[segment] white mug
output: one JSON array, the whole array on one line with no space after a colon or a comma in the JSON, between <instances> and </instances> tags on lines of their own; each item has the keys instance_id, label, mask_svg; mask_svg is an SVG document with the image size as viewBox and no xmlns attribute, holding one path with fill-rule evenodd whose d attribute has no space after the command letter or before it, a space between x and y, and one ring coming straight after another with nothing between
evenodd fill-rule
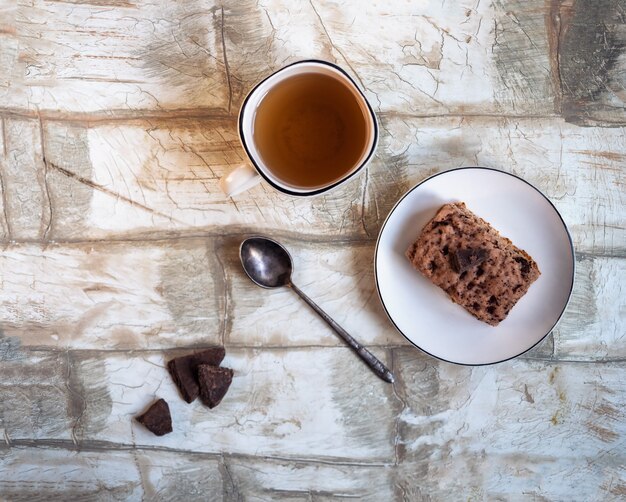
<instances>
[{"instance_id":1,"label":"white mug","mask_svg":"<svg viewBox=\"0 0 626 502\"><path fill-rule=\"evenodd\" d=\"M220 180L220 187L227 196L233 196L251 188L263 180L275 189L286 194L296 196L311 196L324 193L342 184L362 170L373 156L378 140L378 127L375 114L363 93L346 72L336 65L320 60L306 60L291 64L275 72L256 85L248 94L241 107L238 122L239 138L249 161L238 166ZM349 90L363 113L366 123L365 148L360 158L352 165L348 166L340 177L320 186L307 187L288 184L278 179L272 172L272 167L266 164L259 153L253 133L256 110L263 99L272 88L287 78L307 73L317 73L332 77L343 83Z\"/></svg>"}]
</instances>

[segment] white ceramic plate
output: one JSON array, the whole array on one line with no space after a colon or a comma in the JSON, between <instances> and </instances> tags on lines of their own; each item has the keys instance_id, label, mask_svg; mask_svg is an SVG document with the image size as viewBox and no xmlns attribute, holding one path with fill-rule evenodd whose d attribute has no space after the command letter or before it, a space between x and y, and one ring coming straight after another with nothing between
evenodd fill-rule
<instances>
[{"instance_id":1,"label":"white ceramic plate","mask_svg":"<svg viewBox=\"0 0 626 502\"><path fill-rule=\"evenodd\" d=\"M414 345L439 359L460 364L477 365L497 363L520 355L540 342L553 328L563 314L572 292L575 267L574 249L566 226L556 209L541 192L520 178L504 172L488 168L472 167L442 172L423 181L403 196L389 214L381 230L376 247L375 272L379 296L389 317L398 330ZM506 317L496 328L477 320L413 268L404 253L426 224L443 204L462 200L470 210L487 221L503 235L532 256L540 268L541 275Z\"/></svg>"}]
</instances>

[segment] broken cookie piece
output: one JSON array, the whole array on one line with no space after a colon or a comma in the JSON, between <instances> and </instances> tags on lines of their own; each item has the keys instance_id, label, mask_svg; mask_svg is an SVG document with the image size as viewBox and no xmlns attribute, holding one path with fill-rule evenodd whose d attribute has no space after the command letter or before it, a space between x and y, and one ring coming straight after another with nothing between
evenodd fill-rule
<instances>
[{"instance_id":1,"label":"broken cookie piece","mask_svg":"<svg viewBox=\"0 0 626 502\"><path fill-rule=\"evenodd\" d=\"M168 370L180 392L184 400L189 404L199 396L199 389L197 377L198 367L202 365L219 366L225 355L225 350L221 347L214 347L190 355L174 358L167 363Z\"/></svg>"},{"instance_id":2,"label":"broken cookie piece","mask_svg":"<svg viewBox=\"0 0 626 502\"><path fill-rule=\"evenodd\" d=\"M219 404L231 385L233 374L233 370L229 368L218 367L202 364L198 366L198 377L200 398L204 404L210 408L213 408Z\"/></svg>"},{"instance_id":3,"label":"broken cookie piece","mask_svg":"<svg viewBox=\"0 0 626 502\"><path fill-rule=\"evenodd\" d=\"M173 431L169 406L164 399L160 399L155 402L141 415L135 418L136 420L153 433L158 436L162 436Z\"/></svg>"}]
</instances>

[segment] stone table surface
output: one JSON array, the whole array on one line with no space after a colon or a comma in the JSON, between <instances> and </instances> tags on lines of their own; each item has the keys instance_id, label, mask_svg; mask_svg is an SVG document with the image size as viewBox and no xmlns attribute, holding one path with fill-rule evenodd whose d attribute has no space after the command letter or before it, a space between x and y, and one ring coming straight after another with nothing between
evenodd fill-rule
<instances>
[{"instance_id":1,"label":"stone table surface","mask_svg":"<svg viewBox=\"0 0 626 502\"><path fill-rule=\"evenodd\" d=\"M0 0L0 452L0 500L372 500L623 500L626 496L626 192L626 6L624 0L362 1L217 0ZM523 177L548 195L568 224L577 253L576 285L566 315L541 345L515 360L488 367L464 367L441 362L412 347L388 322L374 288L373 257L378 231L392 206L406 190L433 173L468 165L495 167ZM374 107L382 127L379 148L365 172L336 191L315 199L289 199L262 185L230 200L221 195L217 180L245 157L235 129L238 109L246 92L261 78L292 61L315 57L338 63L353 76ZM328 328L289 291L254 289L239 267L238 243L251 233L265 233L284 241L297 262L296 282L334 318L392 367L398 378L393 387L374 378ZM213 410L182 402L163 365L170 357L215 344L224 345L236 378L223 403ZM157 438L131 419L158 396L168 400L174 420L174 433Z\"/></svg>"}]
</instances>

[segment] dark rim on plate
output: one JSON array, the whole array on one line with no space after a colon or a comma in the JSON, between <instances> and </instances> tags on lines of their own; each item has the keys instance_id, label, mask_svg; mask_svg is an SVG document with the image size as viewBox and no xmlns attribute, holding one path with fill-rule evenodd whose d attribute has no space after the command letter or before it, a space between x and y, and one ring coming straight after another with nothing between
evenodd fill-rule
<instances>
[{"instance_id":1,"label":"dark rim on plate","mask_svg":"<svg viewBox=\"0 0 626 502\"><path fill-rule=\"evenodd\" d=\"M561 319L570 301L574 285L576 266L576 262L575 251L570 233L561 215L549 198L533 185L524 179L514 174L494 168L475 166L467 166L447 170L437 173L426 178L405 193L396 203L390 211L385 220L382 226L377 239L374 258L375 280L378 296L388 318L399 333L403 336L415 347L421 351L439 360L449 363L464 366L487 366L502 363L516 358L531 350L544 340L552 331ZM572 259L572 277L567 297L562 310L554 323L551 327L538 341L528 348L515 355L501 360L485 363L466 363L449 360L431 353L419 346L414 342L400 329L391 316L381 294L378 277L378 254L381 237L386 226L391 216L402 201L412 192L426 182L441 175L456 171L468 170L473 169L491 171L518 179L529 186L537 192L547 201L559 218L567 236L570 247Z\"/></svg>"},{"instance_id":2,"label":"dark rim on plate","mask_svg":"<svg viewBox=\"0 0 626 502\"><path fill-rule=\"evenodd\" d=\"M372 157L377 146L379 133L376 116L372 108L363 92L347 72L337 65L323 60L311 59L297 61L285 66L272 73L256 84L248 93L241 106L238 119L238 128L240 140L243 146L247 156L257 172L264 180L274 188L283 193L294 196L305 197L317 195L330 190L359 173ZM244 138L242 119L243 111L247 104L251 96L258 87L273 76L292 66L304 63L315 63L329 66L337 70L347 78L362 97L372 118L373 124L373 141L372 146L367 156L352 173L336 182L326 187L306 192L296 192L283 187L271 180L259 167L251 154Z\"/></svg>"}]
</instances>

